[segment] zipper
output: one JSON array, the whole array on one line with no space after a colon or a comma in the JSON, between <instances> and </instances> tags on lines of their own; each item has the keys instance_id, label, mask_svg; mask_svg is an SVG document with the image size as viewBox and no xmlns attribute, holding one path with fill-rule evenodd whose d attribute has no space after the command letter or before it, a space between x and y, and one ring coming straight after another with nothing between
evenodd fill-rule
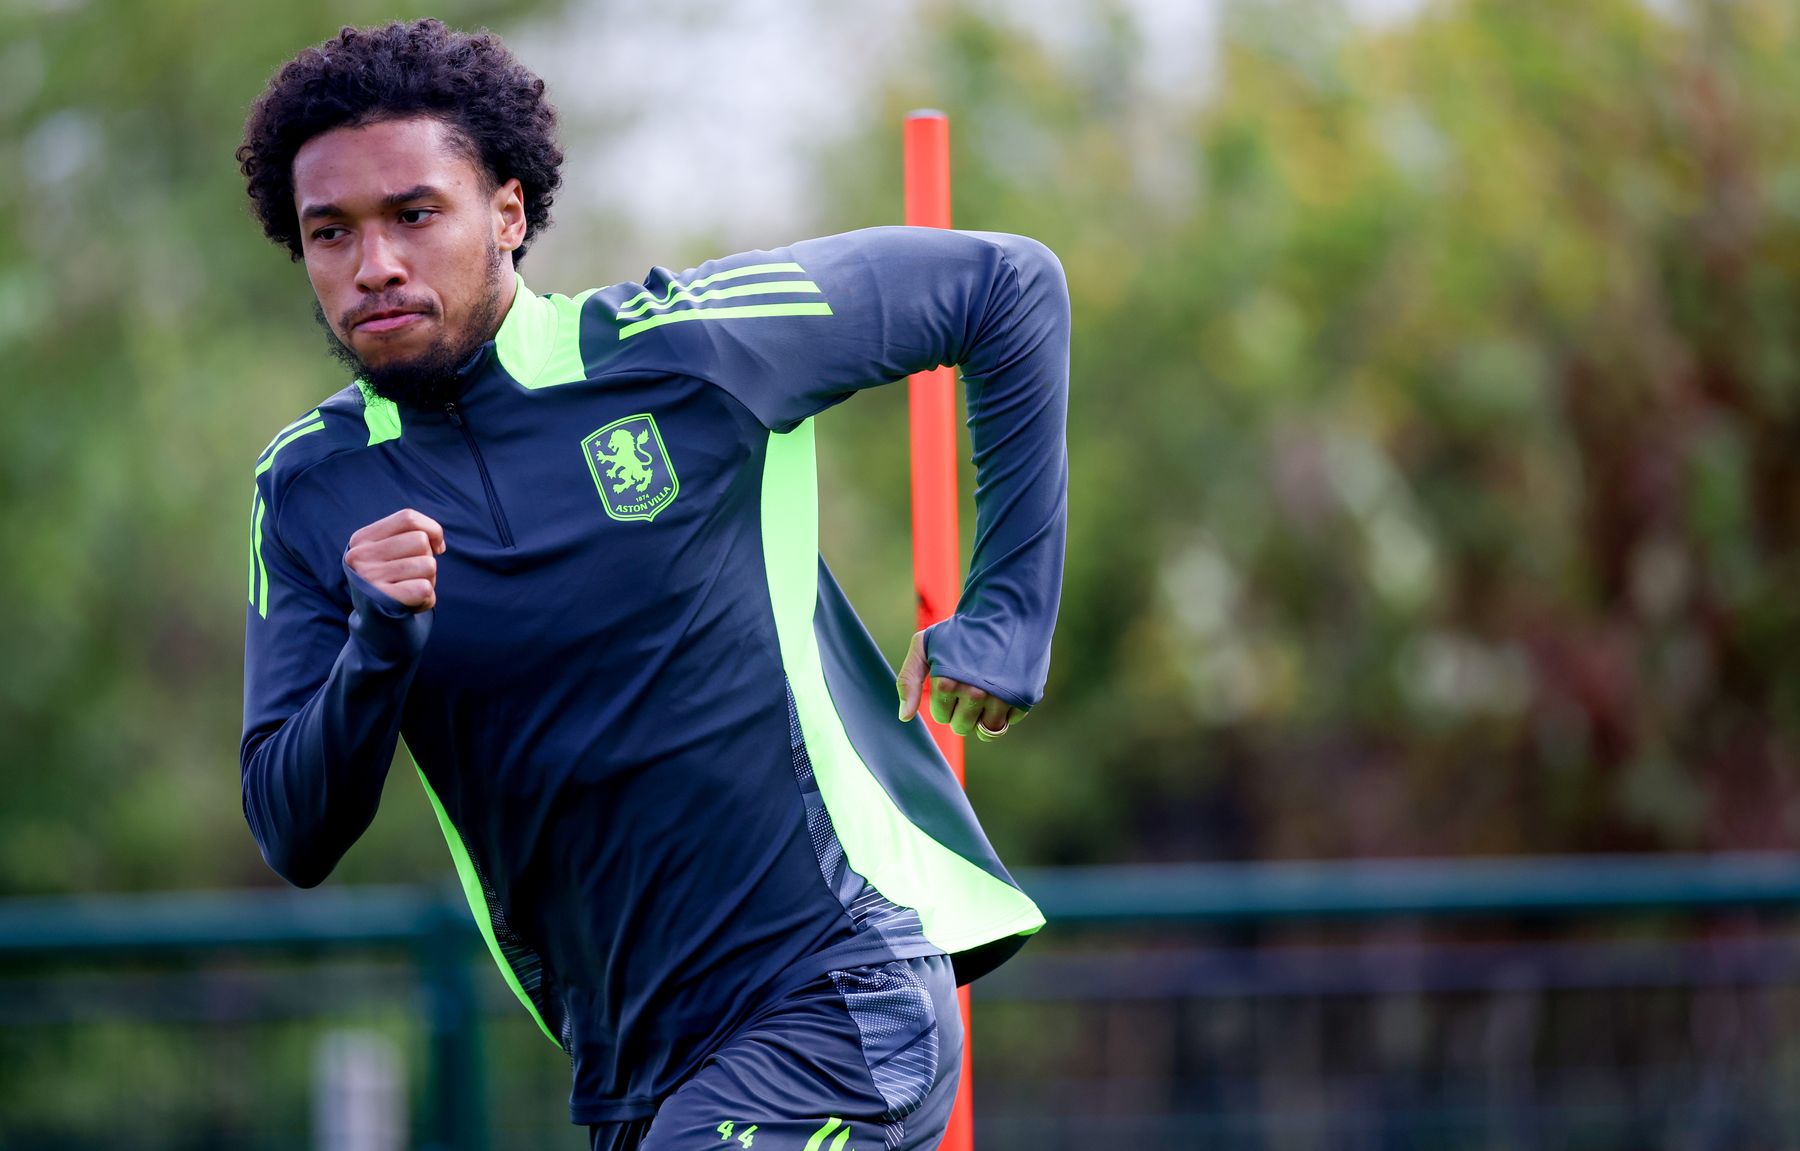
<instances>
[{"instance_id":1,"label":"zipper","mask_svg":"<svg viewBox=\"0 0 1800 1151\"><path fill-rule=\"evenodd\" d=\"M472 433L461 416L454 402L447 402L443 407L451 423L460 430L477 467L496 530L503 545L509 549L514 547L513 538L483 457Z\"/></svg>"}]
</instances>

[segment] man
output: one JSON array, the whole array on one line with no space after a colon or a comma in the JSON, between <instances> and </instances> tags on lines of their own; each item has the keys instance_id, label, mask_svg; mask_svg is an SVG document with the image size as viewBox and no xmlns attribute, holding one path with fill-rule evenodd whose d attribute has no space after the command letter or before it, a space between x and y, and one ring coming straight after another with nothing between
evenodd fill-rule
<instances>
[{"instance_id":1,"label":"man","mask_svg":"<svg viewBox=\"0 0 1800 1151\"><path fill-rule=\"evenodd\" d=\"M1021 238L893 228L810 241L568 297L533 295L513 270L545 225L561 161L543 85L496 40L423 21L344 32L283 66L252 109L238 156L264 231L305 265L333 345L357 381L278 432L255 466L242 769L245 816L270 866L300 887L320 883L373 818L398 737L404 735L501 973L572 1065L571 1114L599 1148L763 1147L818 1151L935 1147L949 1115L962 1039L954 988L1005 960L1043 921L995 856L916 714L928 669L933 713L960 733L997 738L1041 699L1060 584L1066 493L1067 294L1054 256ZM942 362L963 365L979 479L975 560L956 616L914 637L892 699L893 675L819 558L811 416L854 392Z\"/></svg>"}]
</instances>

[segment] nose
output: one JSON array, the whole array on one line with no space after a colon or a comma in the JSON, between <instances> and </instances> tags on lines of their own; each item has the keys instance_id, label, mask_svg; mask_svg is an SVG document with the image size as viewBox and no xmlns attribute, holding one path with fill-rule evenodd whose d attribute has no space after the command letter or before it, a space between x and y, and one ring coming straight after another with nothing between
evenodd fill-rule
<instances>
[{"instance_id":1,"label":"nose","mask_svg":"<svg viewBox=\"0 0 1800 1151\"><path fill-rule=\"evenodd\" d=\"M407 281L407 274L396 243L379 229L369 231L363 238L356 280L358 288L367 293L376 294L388 289L404 285Z\"/></svg>"}]
</instances>

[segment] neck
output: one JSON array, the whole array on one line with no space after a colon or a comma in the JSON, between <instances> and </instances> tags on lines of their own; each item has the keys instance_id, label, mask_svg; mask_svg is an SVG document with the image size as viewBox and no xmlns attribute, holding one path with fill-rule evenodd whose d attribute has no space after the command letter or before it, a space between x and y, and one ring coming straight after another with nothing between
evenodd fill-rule
<instances>
[{"instance_id":1,"label":"neck","mask_svg":"<svg viewBox=\"0 0 1800 1151\"><path fill-rule=\"evenodd\" d=\"M504 263L502 275L504 283L499 296L500 300L492 328L486 335L487 340L496 339L499 331L506 321L517 295L518 279L512 262L509 257Z\"/></svg>"}]
</instances>

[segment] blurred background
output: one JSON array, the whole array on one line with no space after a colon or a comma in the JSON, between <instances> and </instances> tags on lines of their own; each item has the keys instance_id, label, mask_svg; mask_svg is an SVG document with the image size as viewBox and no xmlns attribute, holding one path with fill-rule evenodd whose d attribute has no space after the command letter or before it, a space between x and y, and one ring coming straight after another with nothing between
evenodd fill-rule
<instances>
[{"instance_id":1,"label":"blurred background","mask_svg":"<svg viewBox=\"0 0 1800 1151\"><path fill-rule=\"evenodd\" d=\"M900 117L922 105L951 116L957 225L1035 235L1062 256L1074 301L1069 563L1047 704L1005 744L969 744L969 790L997 847L1051 914L1052 929L974 992L979 1148L1800 1148L1800 635L1800 5L1788 0L898 0L717 3L3 0L0 37L0 1148L585 1148L566 1118L567 1065L512 1001L458 908L442 839L409 770L393 774L380 818L320 891L284 892L244 828L236 772L250 467L271 433L344 383L312 322L305 274L260 238L232 157L249 103L282 60L347 24L429 14L498 30L549 83L569 156L554 225L524 268L535 290L573 292L744 248L901 219ZM882 388L820 418L825 553L893 659L912 624L903 388Z\"/></svg>"}]
</instances>

